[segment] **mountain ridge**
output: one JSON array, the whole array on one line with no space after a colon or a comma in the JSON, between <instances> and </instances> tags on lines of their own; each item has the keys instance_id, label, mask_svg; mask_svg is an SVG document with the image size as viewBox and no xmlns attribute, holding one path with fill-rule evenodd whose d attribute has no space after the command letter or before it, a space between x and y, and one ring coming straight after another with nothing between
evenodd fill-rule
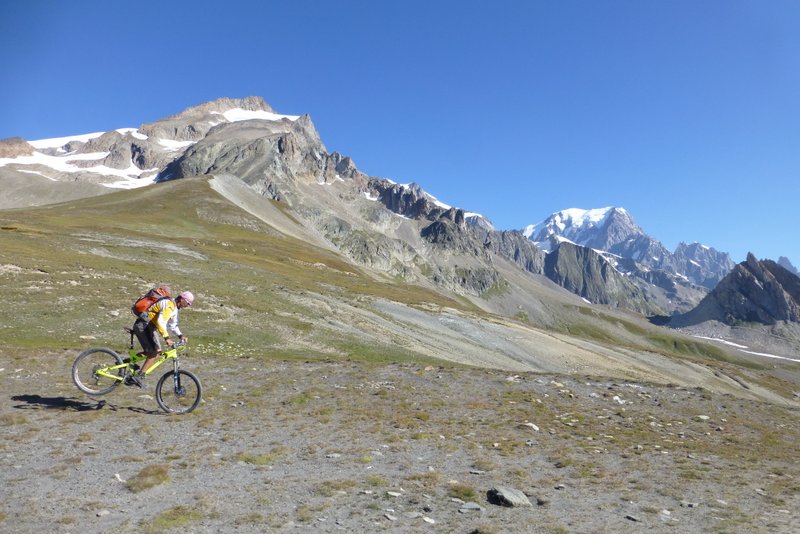
<instances>
[{"instance_id":1,"label":"mountain ridge","mask_svg":"<svg viewBox=\"0 0 800 534\"><path fill-rule=\"evenodd\" d=\"M704 246L680 245L674 254L643 232L626 210L617 207L591 211L592 237L572 235L578 245L598 250L588 253L566 252L547 269L544 253L533 244L527 246L520 237L534 232L496 229L483 216L442 203L415 184L404 185L360 173L350 157L327 151L309 115L278 115L260 96L243 99L217 99L135 129L121 129L86 137L77 136L60 146L38 142L41 152L51 158L68 158L69 166L56 179L77 174L86 194L102 194L107 187L122 186L120 182L109 183L97 175L110 168L115 179L129 171L124 187L174 180L204 174L236 176L262 196L285 203L329 243L359 262L417 282L427 280L475 297L504 284L497 266L500 257L531 275L544 275L578 293L577 287L593 287L581 295L589 301L656 315L685 312L698 303L716 279L714 268L729 256ZM377 203L403 219L395 220L369 203ZM628 288L621 292L629 298L612 297L611 286ZM495 293L495 305L502 307L502 294ZM0 168L0 180L9 167L7 160ZM561 239L557 231L551 231L547 239ZM612 274L596 255L617 271ZM584 273L578 278L556 273ZM573 210L572 217L580 217L580 210ZM701 251L708 255L698 262ZM18 162L11 167L21 171ZM582 263L569 266L565 262Z\"/></svg>"},{"instance_id":2,"label":"mountain ridge","mask_svg":"<svg viewBox=\"0 0 800 534\"><path fill-rule=\"evenodd\" d=\"M553 250L564 240L583 246L631 260L642 265L645 269L658 269L683 278L692 283L711 289L733 268L733 263L728 254L717 251L712 247L696 243L688 245L681 241L674 252L670 252L661 242L645 233L626 209L617 206L588 210L572 208L555 212L539 223L526 226L522 233L544 250Z\"/></svg>"}]
</instances>

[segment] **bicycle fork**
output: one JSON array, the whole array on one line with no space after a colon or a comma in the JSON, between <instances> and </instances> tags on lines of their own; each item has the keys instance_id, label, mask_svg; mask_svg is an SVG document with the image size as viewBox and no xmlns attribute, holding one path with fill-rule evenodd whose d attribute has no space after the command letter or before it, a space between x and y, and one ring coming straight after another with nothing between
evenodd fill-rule
<instances>
[{"instance_id":1,"label":"bicycle fork","mask_svg":"<svg viewBox=\"0 0 800 534\"><path fill-rule=\"evenodd\" d=\"M173 369L174 371L173 375L174 387L174 391L177 396L181 396L185 395L185 388L181 387L180 378L179 367L177 357L173 362Z\"/></svg>"}]
</instances>

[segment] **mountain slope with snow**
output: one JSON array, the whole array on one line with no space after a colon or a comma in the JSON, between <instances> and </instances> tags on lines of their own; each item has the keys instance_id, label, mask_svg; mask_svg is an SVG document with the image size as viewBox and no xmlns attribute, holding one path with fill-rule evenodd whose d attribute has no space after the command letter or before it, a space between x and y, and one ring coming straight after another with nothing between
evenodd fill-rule
<instances>
[{"instance_id":1,"label":"mountain slope with snow","mask_svg":"<svg viewBox=\"0 0 800 534\"><path fill-rule=\"evenodd\" d=\"M540 223L527 226L522 232L543 249L549 251L557 247L562 240L635 262L640 268L627 267L627 272L639 271L643 273L653 269L663 271L673 277L684 278L687 282L711 289L732 269L734 264L727 253L721 253L710 247L698 244L687 245L681 242L675 252L670 252L661 242L645 233L625 208L609 207L587 210L573 208L556 212Z\"/></svg>"},{"instance_id":2,"label":"mountain slope with snow","mask_svg":"<svg viewBox=\"0 0 800 534\"><path fill-rule=\"evenodd\" d=\"M278 123L297 121L299 116L276 114L261 98L251 98L241 100L223 99L191 108L177 115L135 128L121 128L107 132L100 132L48 139L25 141L12 139L0 141L0 173L6 193L5 198L0 200L0 208L52 203L54 197L44 194L36 202L26 196L20 199L14 191L29 189L33 177L56 183L61 182L82 184L70 198L103 193L102 188L126 189L151 185L162 169L202 138L215 126L253 120Z\"/></svg>"}]
</instances>

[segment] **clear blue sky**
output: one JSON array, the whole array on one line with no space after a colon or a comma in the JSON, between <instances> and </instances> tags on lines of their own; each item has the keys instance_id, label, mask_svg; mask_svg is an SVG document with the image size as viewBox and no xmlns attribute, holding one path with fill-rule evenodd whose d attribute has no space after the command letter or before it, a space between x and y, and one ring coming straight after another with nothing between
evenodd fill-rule
<instances>
[{"instance_id":1,"label":"clear blue sky","mask_svg":"<svg viewBox=\"0 0 800 534\"><path fill-rule=\"evenodd\" d=\"M800 2L719 0L607 1L309 1L59 1L0 2L0 137L46 138L136 126L218 97L262 96L279 114L310 114L328 150L350 155L363 172L404 183L414 181L444 202L486 215L501 229L520 229L564 208L626 207L644 230L673 250L679 241L698 241L730 253L737 263L751 250L760 258L788 257L800 267L800 240L796 239L800 208Z\"/></svg>"}]
</instances>

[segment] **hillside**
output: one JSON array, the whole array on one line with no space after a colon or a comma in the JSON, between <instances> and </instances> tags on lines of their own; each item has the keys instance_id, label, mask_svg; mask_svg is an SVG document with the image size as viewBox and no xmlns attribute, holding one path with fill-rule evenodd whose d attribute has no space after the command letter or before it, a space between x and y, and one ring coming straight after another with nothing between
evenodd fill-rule
<instances>
[{"instance_id":1,"label":"hillside","mask_svg":"<svg viewBox=\"0 0 800 534\"><path fill-rule=\"evenodd\" d=\"M219 355L228 347L236 347L236 354L318 359L361 359L387 361L442 361L520 371L573 372L578 369L592 373L708 386L749 396L760 395L756 387L746 390L734 381L715 376L706 363L725 365L748 361L716 347L650 325L635 316L592 308L566 293L499 264L514 290L504 303L513 303L513 296L525 296L514 320L486 311L496 289L481 297L470 297L431 285L412 285L357 265L334 252L321 237L312 235L277 204L254 204L249 211L239 207L258 197L233 179L200 177L46 207L0 211L0 260L3 289L10 300L23 303L6 323L1 346L9 348L78 348L88 343L116 346L125 341L120 330L130 322L128 307L138 294L154 283L167 280L174 288L192 288L199 301L184 320L202 354Z\"/></svg>"}]
</instances>

